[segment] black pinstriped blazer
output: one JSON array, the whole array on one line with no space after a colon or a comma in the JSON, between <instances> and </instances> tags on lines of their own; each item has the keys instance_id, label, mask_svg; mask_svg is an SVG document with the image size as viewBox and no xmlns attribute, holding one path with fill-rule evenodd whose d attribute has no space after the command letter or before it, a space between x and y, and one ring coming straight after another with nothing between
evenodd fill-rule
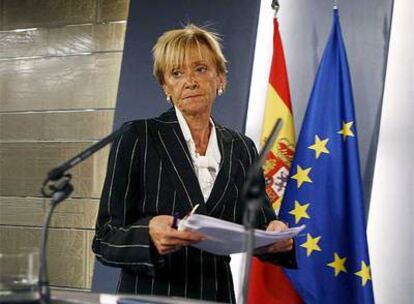
<instances>
[{"instance_id":1,"label":"black pinstriped blazer","mask_svg":"<svg viewBox=\"0 0 414 304\"><path fill-rule=\"evenodd\" d=\"M112 146L96 226L96 233L92 247L99 261L107 265L122 267L121 277L119 281L118 292L125 293L164 295L177 296L223 302L235 303L232 279L228 256L217 256L192 247L185 247L169 255L159 256L151 241L148 232L148 224L153 215L171 215L176 211L183 215L190 211L196 204L201 204L196 213L205 214L241 224L244 207L240 195L246 172L257 154L254 144L249 138L216 124L216 131L222 159L217 177L209 199L205 202L194 171L190 155L173 108L157 118L133 121L128 131L119 138ZM264 228L268 222L276 218L267 200L259 212L257 220L258 226ZM281 263L288 267L295 267L295 262L292 254L262 256L266 259Z\"/></svg>"}]
</instances>

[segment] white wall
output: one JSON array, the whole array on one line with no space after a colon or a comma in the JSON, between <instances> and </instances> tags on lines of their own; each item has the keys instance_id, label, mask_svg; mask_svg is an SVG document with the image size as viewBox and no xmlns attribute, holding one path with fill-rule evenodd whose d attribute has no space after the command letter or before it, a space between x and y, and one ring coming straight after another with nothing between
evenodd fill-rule
<instances>
[{"instance_id":1,"label":"white wall","mask_svg":"<svg viewBox=\"0 0 414 304\"><path fill-rule=\"evenodd\" d=\"M412 223L414 219L414 164L413 160L414 140L414 121L413 117L414 99L414 41L413 36L414 22L412 1L406 0L395 0L392 20L391 35L385 84L379 140L368 224L368 233L374 291L376 303L397 303L401 304L414 302L414 227Z\"/></svg>"},{"instance_id":2,"label":"white wall","mask_svg":"<svg viewBox=\"0 0 414 304\"><path fill-rule=\"evenodd\" d=\"M263 120L265 103L266 99L269 73L273 48L273 18L274 12L271 8L269 1L261 1L261 5L258 28L254 61L252 75L249 104L248 108L246 126L246 135L253 139L259 149L259 141ZM236 296L236 299L240 288L242 274L242 254L236 254L231 256L231 266Z\"/></svg>"}]
</instances>

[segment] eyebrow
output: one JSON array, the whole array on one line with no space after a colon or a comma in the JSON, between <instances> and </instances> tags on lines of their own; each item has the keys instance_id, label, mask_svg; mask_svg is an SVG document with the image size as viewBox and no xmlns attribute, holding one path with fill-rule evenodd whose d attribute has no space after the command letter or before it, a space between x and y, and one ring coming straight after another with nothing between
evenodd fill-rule
<instances>
[{"instance_id":1,"label":"eyebrow","mask_svg":"<svg viewBox=\"0 0 414 304\"><path fill-rule=\"evenodd\" d=\"M193 62L191 62L191 66L192 65L207 64L208 62L207 60L203 59L202 60L198 60ZM184 63L183 65L173 66L172 65L172 70L181 68L186 65Z\"/></svg>"},{"instance_id":2,"label":"eyebrow","mask_svg":"<svg viewBox=\"0 0 414 304\"><path fill-rule=\"evenodd\" d=\"M192 63L196 65L199 64L203 64L207 63L207 60L201 59L203 60L196 61Z\"/></svg>"}]
</instances>

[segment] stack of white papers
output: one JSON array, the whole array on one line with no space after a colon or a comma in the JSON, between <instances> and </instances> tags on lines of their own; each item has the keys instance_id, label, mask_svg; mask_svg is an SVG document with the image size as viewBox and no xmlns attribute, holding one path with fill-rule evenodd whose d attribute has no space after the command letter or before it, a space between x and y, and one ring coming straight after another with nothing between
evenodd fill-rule
<instances>
[{"instance_id":1,"label":"stack of white papers","mask_svg":"<svg viewBox=\"0 0 414 304\"><path fill-rule=\"evenodd\" d=\"M208 239L193 245L194 247L219 255L227 255L235 253L239 253L244 251L244 242L245 230L243 226L238 224L199 214L191 214L188 218L184 219L179 222L179 230L193 230L203 233ZM268 232L256 229L255 232L255 248L266 246L276 242L276 241L291 238L295 236L306 227L304 225L296 227L290 228L281 232Z\"/></svg>"}]
</instances>

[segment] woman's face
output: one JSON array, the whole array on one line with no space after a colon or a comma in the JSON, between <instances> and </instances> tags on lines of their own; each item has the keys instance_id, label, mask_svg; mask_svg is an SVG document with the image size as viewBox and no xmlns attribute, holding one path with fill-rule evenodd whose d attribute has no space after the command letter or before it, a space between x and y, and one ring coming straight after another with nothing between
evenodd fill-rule
<instances>
[{"instance_id":1,"label":"woman's face","mask_svg":"<svg viewBox=\"0 0 414 304\"><path fill-rule=\"evenodd\" d=\"M205 46L201 45L200 49L194 48L189 51L188 61L182 66L174 67L170 70L165 71L164 76L164 85L162 86L165 94L170 96L173 103L183 114L190 115L194 115L204 113L210 115L212 105L216 97L218 88L224 88L225 84L225 79L224 75L218 73L211 51Z\"/></svg>"}]
</instances>

